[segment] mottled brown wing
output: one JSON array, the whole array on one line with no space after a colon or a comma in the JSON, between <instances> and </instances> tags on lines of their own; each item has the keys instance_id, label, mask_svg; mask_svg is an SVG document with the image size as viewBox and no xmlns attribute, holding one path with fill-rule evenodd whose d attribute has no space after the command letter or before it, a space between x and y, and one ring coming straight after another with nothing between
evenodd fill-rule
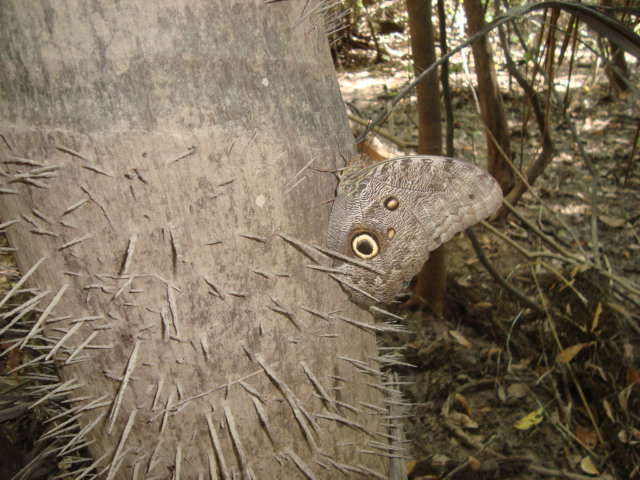
<instances>
[{"instance_id":1,"label":"mottled brown wing","mask_svg":"<svg viewBox=\"0 0 640 480\"><path fill-rule=\"evenodd\" d=\"M341 182L331 215L329 230L329 248L372 267L364 268L359 264L340 261L336 267L343 272L342 279L355 301L366 304L391 301L402 287L418 272L431 251L435 249L454 235L493 213L501 205L502 195L497 182L480 168L463 161L442 157L413 156L390 159L351 175L346 183Z\"/></svg>"}]
</instances>

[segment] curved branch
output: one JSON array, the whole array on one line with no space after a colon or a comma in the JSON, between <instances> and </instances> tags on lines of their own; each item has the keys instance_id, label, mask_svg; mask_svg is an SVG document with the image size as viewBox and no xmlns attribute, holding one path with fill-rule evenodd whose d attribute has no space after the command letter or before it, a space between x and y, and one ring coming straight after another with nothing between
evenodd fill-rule
<instances>
[{"instance_id":1,"label":"curved branch","mask_svg":"<svg viewBox=\"0 0 640 480\"><path fill-rule=\"evenodd\" d=\"M536 10L552 8L566 11L577 17L597 32L604 35L629 53L640 59L640 37L630 28L615 18L605 13L592 6L572 1L545 1L515 7L500 16L436 61L402 89L393 99L371 122L369 128L377 127L389 114L393 108L427 76L454 55L478 39L486 35L494 29L508 22L516 20ZM366 129L358 138L358 142L364 139L370 129Z\"/></svg>"},{"instance_id":2,"label":"curved branch","mask_svg":"<svg viewBox=\"0 0 640 480\"><path fill-rule=\"evenodd\" d=\"M481 245L470 227L466 232L466 233L480 261L493 278L501 285L501 287L511 294L530 308L542 313L546 311L542 306L528 297L522 292L506 281L495 268L485 255Z\"/></svg>"}]
</instances>

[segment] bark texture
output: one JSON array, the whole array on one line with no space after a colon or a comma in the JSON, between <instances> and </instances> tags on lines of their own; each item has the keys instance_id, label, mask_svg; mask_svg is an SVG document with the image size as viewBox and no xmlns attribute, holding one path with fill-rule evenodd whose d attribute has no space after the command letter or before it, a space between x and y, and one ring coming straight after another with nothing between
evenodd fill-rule
<instances>
[{"instance_id":1,"label":"bark texture","mask_svg":"<svg viewBox=\"0 0 640 480\"><path fill-rule=\"evenodd\" d=\"M614 68L609 65L606 66L606 71L612 88L616 93L630 90L629 89L629 68L625 58L625 51L616 44L609 39L608 44L611 64ZM612 0L603 0L602 4L606 7L625 7L624 2L620 2Z\"/></svg>"},{"instance_id":2,"label":"bark texture","mask_svg":"<svg viewBox=\"0 0 640 480\"><path fill-rule=\"evenodd\" d=\"M434 71L416 86L419 123L419 140L418 153L425 155L442 155L442 135L440 89L437 71ZM446 248L443 244L431 254L417 277L417 281L412 298L404 304L406 308L428 308L439 316L444 313L446 305ZM407 0L407 6L411 36L412 55L414 62L414 69L416 76L430 66L436 61L435 42L435 36L432 18L433 11L431 1Z\"/></svg>"},{"instance_id":3,"label":"bark texture","mask_svg":"<svg viewBox=\"0 0 640 480\"><path fill-rule=\"evenodd\" d=\"M478 86L478 96L483 121L485 125L487 140L488 171L499 183L505 196L514 185L514 175L509 165L504 159L504 155L512 156L506 111L497 80L491 45L487 36L484 36L472 43L472 49ZM467 23L468 35L472 35L482 29L485 25L483 3L479 0L463 0Z\"/></svg>"},{"instance_id":4,"label":"bark texture","mask_svg":"<svg viewBox=\"0 0 640 480\"><path fill-rule=\"evenodd\" d=\"M416 86L416 91L418 106L419 126L419 142L418 153L424 155L442 155L442 135L440 95L438 72L434 71ZM432 18L432 6L431 1L407 0L407 6L411 38L412 55L414 63L414 70L416 77L436 61L435 42L435 35Z\"/></svg>"},{"instance_id":5,"label":"bark texture","mask_svg":"<svg viewBox=\"0 0 640 480\"><path fill-rule=\"evenodd\" d=\"M324 36L322 18L313 2L217 1L151 3L143 1L72 3L53 0L30 3L14 0L0 5L0 119L2 174L0 217L3 222L18 220L6 230L23 273L37 265L27 283L38 292L45 292L24 348L37 339L47 345L45 361L56 361L64 388L81 408L76 415L102 478L284 478L387 478L387 439L374 336L366 327L371 315L348 302L344 293L326 274L304 266L322 256L307 245L325 243L326 227L336 180L332 175L304 168L308 165L328 170L341 166L340 153L354 149Z\"/></svg>"}]
</instances>

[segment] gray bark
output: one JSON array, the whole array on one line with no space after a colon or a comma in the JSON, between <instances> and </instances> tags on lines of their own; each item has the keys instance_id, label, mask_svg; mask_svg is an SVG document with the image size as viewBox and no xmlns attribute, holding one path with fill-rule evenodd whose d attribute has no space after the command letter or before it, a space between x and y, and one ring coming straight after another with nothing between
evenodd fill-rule
<instances>
[{"instance_id":1,"label":"gray bark","mask_svg":"<svg viewBox=\"0 0 640 480\"><path fill-rule=\"evenodd\" d=\"M81 2L6 0L0 6L0 121L2 170L0 204L1 221L19 220L6 229L23 273L41 260L27 284L43 293L25 349L44 338L55 364L70 397L91 407L76 414L81 427L90 427L85 436L103 478L239 478L358 478L370 469L386 479L387 460L373 442L387 443L383 405L374 334L339 318L371 323L371 315L350 303L338 285L324 273L306 267L314 253L283 238L296 239L307 244L324 244L331 200L336 186L335 176L307 168L334 169L342 165L341 155L354 150L325 38L322 16L306 0L268 4L263 1Z\"/></svg>"}]
</instances>

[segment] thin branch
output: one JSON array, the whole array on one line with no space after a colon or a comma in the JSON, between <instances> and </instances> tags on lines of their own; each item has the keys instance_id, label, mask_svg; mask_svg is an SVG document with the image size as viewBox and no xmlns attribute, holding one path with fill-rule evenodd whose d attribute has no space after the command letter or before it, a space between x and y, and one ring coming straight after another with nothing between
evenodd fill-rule
<instances>
[{"instance_id":1,"label":"thin branch","mask_svg":"<svg viewBox=\"0 0 640 480\"><path fill-rule=\"evenodd\" d=\"M613 17L599 12L595 7L575 2L546 1L532 3L512 8L504 14L496 18L476 33L444 55L440 59L424 70L403 88L379 113L370 123L368 128L358 137L357 142L362 141L371 128L379 126L401 100L406 96L425 78L453 56L478 39L484 36L495 28L508 22L520 19L533 11L542 9L553 8L567 11L579 18L599 33L606 35L632 55L640 58L640 37L631 29Z\"/></svg>"},{"instance_id":2,"label":"thin branch","mask_svg":"<svg viewBox=\"0 0 640 480\"><path fill-rule=\"evenodd\" d=\"M590 194L591 212L591 237L595 266L601 267L600 247L599 245L597 219L598 219L598 205L597 201L598 185L598 173L590 157L587 153L578 135L575 125L568 112L564 107L564 102L553 86L549 86L552 92L559 105L563 106L565 120L571 132L575 144L581 157L582 157L591 175L591 190Z\"/></svg>"},{"instance_id":3,"label":"thin branch","mask_svg":"<svg viewBox=\"0 0 640 480\"><path fill-rule=\"evenodd\" d=\"M494 279L508 292L529 307L539 312L544 313L545 309L536 302L532 300L522 292L506 281L495 268L485 255L481 245L470 227L466 232L477 255L479 260Z\"/></svg>"}]
</instances>

